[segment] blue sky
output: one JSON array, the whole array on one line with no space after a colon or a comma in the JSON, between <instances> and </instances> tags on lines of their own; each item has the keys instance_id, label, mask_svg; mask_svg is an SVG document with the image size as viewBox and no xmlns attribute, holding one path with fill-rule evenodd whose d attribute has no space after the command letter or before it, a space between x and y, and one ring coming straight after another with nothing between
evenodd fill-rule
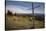
<instances>
[{"instance_id":1,"label":"blue sky","mask_svg":"<svg viewBox=\"0 0 46 31\"><path fill-rule=\"evenodd\" d=\"M22 1L6 1L6 11L9 10L13 12L13 13L17 12L15 13L32 13L32 2L28 2ZM43 15L44 11L44 3L37 2L33 2L34 6L34 13L42 13ZM37 6L41 6L37 8L36 9Z\"/></svg>"}]
</instances>

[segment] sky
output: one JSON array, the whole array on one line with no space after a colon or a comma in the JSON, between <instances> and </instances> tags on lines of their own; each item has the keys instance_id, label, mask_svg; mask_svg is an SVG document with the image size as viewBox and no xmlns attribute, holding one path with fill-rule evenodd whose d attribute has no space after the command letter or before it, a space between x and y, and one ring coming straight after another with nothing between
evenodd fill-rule
<instances>
[{"instance_id":1,"label":"sky","mask_svg":"<svg viewBox=\"0 0 46 31\"><path fill-rule=\"evenodd\" d=\"M7 0L6 3L6 12L9 10L14 13L26 13L27 14L32 13L32 2L20 1L11 1ZM34 5L33 9L34 7L34 13L39 13L44 14L44 10L45 6L44 8L44 3L38 2L33 2L33 7ZM39 6L39 7L38 8L38 6Z\"/></svg>"}]
</instances>

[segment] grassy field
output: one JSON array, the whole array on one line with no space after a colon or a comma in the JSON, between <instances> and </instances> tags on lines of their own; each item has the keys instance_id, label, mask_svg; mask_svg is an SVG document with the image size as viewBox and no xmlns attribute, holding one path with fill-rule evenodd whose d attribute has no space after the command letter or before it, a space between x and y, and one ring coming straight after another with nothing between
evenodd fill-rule
<instances>
[{"instance_id":1,"label":"grassy field","mask_svg":"<svg viewBox=\"0 0 46 31\"><path fill-rule=\"evenodd\" d=\"M31 16L12 16L8 15L10 16L6 16L6 29L29 29L33 27L33 23L32 18ZM34 24L35 28L43 28L44 25L42 24L44 24L43 21L34 20L35 24L34 22L35 26Z\"/></svg>"}]
</instances>

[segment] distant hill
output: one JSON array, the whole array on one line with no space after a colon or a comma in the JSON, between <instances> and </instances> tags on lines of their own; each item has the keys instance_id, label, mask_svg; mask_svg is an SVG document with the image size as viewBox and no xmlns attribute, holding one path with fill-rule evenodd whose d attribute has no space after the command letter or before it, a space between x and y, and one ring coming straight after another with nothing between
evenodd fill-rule
<instances>
[{"instance_id":1,"label":"distant hill","mask_svg":"<svg viewBox=\"0 0 46 31\"><path fill-rule=\"evenodd\" d=\"M32 16L33 14L32 13L28 14L24 14L20 13L22 14L16 13L16 16ZM44 14L36 13L35 12L34 16L44 16Z\"/></svg>"}]
</instances>

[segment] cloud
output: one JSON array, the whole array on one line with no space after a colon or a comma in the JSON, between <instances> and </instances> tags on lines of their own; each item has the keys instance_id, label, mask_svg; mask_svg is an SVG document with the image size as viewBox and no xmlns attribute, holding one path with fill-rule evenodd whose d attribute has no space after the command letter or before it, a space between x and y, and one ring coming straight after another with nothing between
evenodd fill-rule
<instances>
[{"instance_id":1,"label":"cloud","mask_svg":"<svg viewBox=\"0 0 46 31\"><path fill-rule=\"evenodd\" d=\"M30 9L22 6L11 5L7 5L9 6L6 6L6 11L9 10L14 13L16 12L17 13L32 13L31 10L26 10L28 9Z\"/></svg>"}]
</instances>

